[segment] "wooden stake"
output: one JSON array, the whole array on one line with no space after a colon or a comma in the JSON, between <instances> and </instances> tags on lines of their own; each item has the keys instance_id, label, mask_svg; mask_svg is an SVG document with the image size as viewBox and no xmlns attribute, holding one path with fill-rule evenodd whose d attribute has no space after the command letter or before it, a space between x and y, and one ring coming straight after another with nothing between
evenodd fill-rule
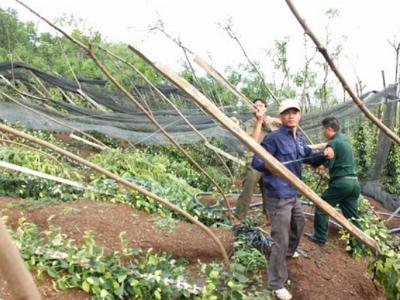
<instances>
[{"instance_id":1,"label":"wooden stake","mask_svg":"<svg viewBox=\"0 0 400 300\"><path fill-rule=\"evenodd\" d=\"M150 64L160 71L165 77L188 94L199 104L207 111L219 122L230 131L250 149L260 157L265 163L267 168L273 173L285 178L305 196L313 202L330 216L336 220L354 236L359 240L370 248L379 253L382 252L375 240L365 234L331 206L317 195L314 191L305 184L253 139L248 136L240 127L223 113L217 107L195 88L189 83L166 67L157 62L152 61L135 47L129 45L129 48Z\"/></svg>"}]
</instances>

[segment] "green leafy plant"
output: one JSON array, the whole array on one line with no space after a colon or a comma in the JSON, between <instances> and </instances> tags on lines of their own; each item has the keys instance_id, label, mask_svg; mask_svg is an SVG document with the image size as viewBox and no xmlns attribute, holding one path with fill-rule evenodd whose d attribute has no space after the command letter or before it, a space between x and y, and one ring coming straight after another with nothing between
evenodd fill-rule
<instances>
[{"instance_id":1,"label":"green leafy plant","mask_svg":"<svg viewBox=\"0 0 400 300\"><path fill-rule=\"evenodd\" d=\"M377 242L381 250L382 254L371 253L371 250L365 248L359 249L359 247L353 248L354 244L348 233L344 232L342 234L342 238L348 242L347 250L355 250L356 257L369 256L372 258L369 263L369 270L372 272L374 280L382 284L385 290L385 293L388 299L400 299L400 243L392 238L389 234L387 229L382 220L374 212L369 203L365 198L361 197L359 203L360 216L359 221L363 231Z\"/></svg>"},{"instance_id":2,"label":"green leafy plant","mask_svg":"<svg viewBox=\"0 0 400 300\"><path fill-rule=\"evenodd\" d=\"M239 238L234 245L235 249L235 253L233 257L233 262L237 263L243 266L247 272L253 272L258 271L265 268L268 264L265 256L252 246L248 240L243 238Z\"/></svg>"},{"instance_id":3,"label":"green leafy plant","mask_svg":"<svg viewBox=\"0 0 400 300\"><path fill-rule=\"evenodd\" d=\"M104 249L96 245L92 232L84 232L82 245L78 245L57 229L52 227L42 233L39 232L37 226L23 219L19 219L19 226L13 233L14 240L28 266L40 280L46 275L54 282L57 289L62 290L77 288L89 293L92 299L232 299L270 299L270 295L265 291L258 292L252 291L250 287L252 283L246 276L247 269L239 263L232 263L232 271L228 271L220 264L201 264L200 271L203 276L204 285L189 283L184 260L176 260L165 254L157 254L150 249L145 251L138 248L128 248L128 242L124 237L124 233L120 234L122 252L104 253Z\"/></svg>"},{"instance_id":4,"label":"green leafy plant","mask_svg":"<svg viewBox=\"0 0 400 300\"><path fill-rule=\"evenodd\" d=\"M362 121L356 129L352 135L353 149L357 167L357 171L361 179L365 179L371 166L375 154L376 148L376 131L373 127L368 125L367 121Z\"/></svg>"},{"instance_id":5,"label":"green leafy plant","mask_svg":"<svg viewBox=\"0 0 400 300\"><path fill-rule=\"evenodd\" d=\"M193 200L193 195L201 191L189 185L184 178L180 178L174 173L169 173L175 170L189 168L184 161L179 167L179 163L165 155L160 154L156 155L150 154L145 151L135 150L118 150L112 150L95 155L90 159L95 163L105 167L111 171L151 191L160 196L164 197L176 205L194 215L207 224L212 224L216 217L216 213L212 211L203 209L196 204ZM153 199L149 199L137 192L131 190L127 191L119 188L114 181L108 180L97 174L91 174L91 185L97 188L99 192L86 192L85 196L91 199L97 199L105 196L111 201L116 202L129 203L135 207L150 212L157 212L163 216L167 216L172 215L176 218L181 218L181 216L167 209ZM218 213L219 217L224 218L224 212L220 209Z\"/></svg>"},{"instance_id":6,"label":"green leafy plant","mask_svg":"<svg viewBox=\"0 0 400 300\"><path fill-rule=\"evenodd\" d=\"M382 179L385 189L389 192L395 194L399 194L400 186L400 146L396 143L392 143L383 173Z\"/></svg>"}]
</instances>

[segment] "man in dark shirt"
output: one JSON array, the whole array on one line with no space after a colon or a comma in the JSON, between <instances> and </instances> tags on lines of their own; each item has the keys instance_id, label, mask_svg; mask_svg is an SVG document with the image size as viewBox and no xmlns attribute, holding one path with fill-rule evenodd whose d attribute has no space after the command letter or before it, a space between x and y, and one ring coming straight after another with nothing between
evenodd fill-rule
<instances>
[{"instance_id":1,"label":"man in dark shirt","mask_svg":"<svg viewBox=\"0 0 400 300\"><path fill-rule=\"evenodd\" d=\"M358 207L358 199L360 195L360 186L356 175L355 164L353 156L351 143L345 135L339 132L340 126L338 120L333 117L327 117L322 122L323 132L324 136L328 139L328 143L326 151L328 160L327 163L329 170L330 179L328 188L323 193L321 197L334 207L338 205L341 209L344 216L352 221L355 226L360 227L357 220L359 216ZM305 234L312 242L323 244L327 241L328 221L328 216L322 210L317 207L315 212L314 223L314 233L307 233Z\"/></svg>"},{"instance_id":2,"label":"man in dark shirt","mask_svg":"<svg viewBox=\"0 0 400 300\"><path fill-rule=\"evenodd\" d=\"M268 199L266 205L271 222L271 236L274 241L269 259L268 274L268 283L273 292L278 299L287 300L292 299L291 295L284 285L288 278L286 258L296 256L296 250L302 235L305 221L301 204L297 197L298 191L287 180L268 171L262 159L255 155L253 158L252 165L255 169L263 173L263 183L266 190ZM268 134L263 140L261 144L268 152L281 162L292 162L285 166L298 177L301 178L301 160L302 158L311 156L312 149L306 145L302 134L298 131L298 127L301 117L300 107L297 101L290 99L285 99L281 104L279 108L279 112L282 125L279 129Z\"/></svg>"}]
</instances>

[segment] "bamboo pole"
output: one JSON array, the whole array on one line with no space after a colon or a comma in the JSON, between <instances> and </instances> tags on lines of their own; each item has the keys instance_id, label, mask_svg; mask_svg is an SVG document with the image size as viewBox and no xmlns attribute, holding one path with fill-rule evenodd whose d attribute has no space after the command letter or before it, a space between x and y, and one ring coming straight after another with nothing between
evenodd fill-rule
<instances>
[{"instance_id":1,"label":"bamboo pole","mask_svg":"<svg viewBox=\"0 0 400 300\"><path fill-rule=\"evenodd\" d=\"M194 59L195 62L204 70L211 76L216 80L222 84L229 90L237 97L243 101L248 107L251 111L255 111L252 101L251 101L244 95L239 91L237 90L235 86L230 83L227 79L223 77L221 73L220 73L213 67L200 57L196 55Z\"/></svg>"},{"instance_id":2,"label":"bamboo pole","mask_svg":"<svg viewBox=\"0 0 400 300\"><path fill-rule=\"evenodd\" d=\"M63 91L63 88L62 90L59 86L57 89L62 95L67 102L73 105L76 105L72 99L66 94L67 93Z\"/></svg>"},{"instance_id":3,"label":"bamboo pole","mask_svg":"<svg viewBox=\"0 0 400 300\"><path fill-rule=\"evenodd\" d=\"M61 170L65 170L65 168L61 162L60 162L54 157L42 151L31 146L16 142L16 141L9 140L0 138L0 145L3 143L14 145L18 146L19 147L25 148L38 153L44 156L55 163L59 166Z\"/></svg>"},{"instance_id":4,"label":"bamboo pole","mask_svg":"<svg viewBox=\"0 0 400 300\"><path fill-rule=\"evenodd\" d=\"M217 147L207 142L206 141L205 146L208 148L234 162L242 166L245 166L246 164L246 162L234 156L233 156Z\"/></svg>"},{"instance_id":5,"label":"bamboo pole","mask_svg":"<svg viewBox=\"0 0 400 300\"><path fill-rule=\"evenodd\" d=\"M237 36L233 31L230 25L224 27L225 30L230 37L235 40L239 47L242 51L249 64L253 67L253 69L258 75L264 87L278 105L280 104L277 98L268 86L265 80L264 76L256 65L250 58L244 48L242 44Z\"/></svg>"},{"instance_id":6,"label":"bamboo pole","mask_svg":"<svg viewBox=\"0 0 400 300\"><path fill-rule=\"evenodd\" d=\"M153 199L174 211L182 215L198 226L210 236L216 244L220 250L226 265L229 266L229 259L225 250L221 242L215 234L206 226L184 210L171 203L167 200L153 193L134 183L128 181L99 166L84 159L70 152L45 141L34 137L26 133L17 130L3 124L0 124L0 129L11 134L25 139L42 146L50 149L77 162L90 168L114 180L122 185L126 188L130 188L135 190L152 199Z\"/></svg>"},{"instance_id":7,"label":"bamboo pole","mask_svg":"<svg viewBox=\"0 0 400 300\"><path fill-rule=\"evenodd\" d=\"M218 191L222 196L224 200L224 203L227 209L228 218L229 218L231 222L235 222L229 202L224 193L222 189L219 185L190 155L182 146L178 144L176 140L169 134L146 108L129 92L110 74L106 67L102 64L94 53L91 45L87 46L70 35L45 18L25 4L19 0L14 0L23 6L35 15L41 19L53 28L62 34L68 39L80 48L85 51L105 76L132 102L136 105L157 128L167 137L169 141L177 147L192 164L212 182Z\"/></svg>"},{"instance_id":8,"label":"bamboo pole","mask_svg":"<svg viewBox=\"0 0 400 300\"><path fill-rule=\"evenodd\" d=\"M246 104L250 109L253 113L255 110L252 101L239 91L226 79L216 70L209 64L204 60L198 56L196 56L194 60L197 64L201 67L211 76L216 80L225 86L229 90ZM306 133L299 125L298 127L299 129L306 138L311 144L313 143L311 139ZM268 91L272 98L279 104L279 100L277 98L272 92L272 91L268 89Z\"/></svg>"},{"instance_id":9,"label":"bamboo pole","mask_svg":"<svg viewBox=\"0 0 400 300\"><path fill-rule=\"evenodd\" d=\"M230 131L251 150L264 160L267 168L273 173L286 179L306 197L313 202L330 216L336 220L354 236L360 241L373 250L380 253L381 251L375 240L365 234L331 206L317 195L316 193L290 171L253 139L248 136L240 127L223 113L210 101L187 81L177 75L169 69L157 62L154 62L133 46L129 45L129 48L147 62L152 65L157 69L169 80L188 94L218 121Z\"/></svg>"},{"instance_id":10,"label":"bamboo pole","mask_svg":"<svg viewBox=\"0 0 400 300\"><path fill-rule=\"evenodd\" d=\"M285 0L289 8L308 36L309 36L316 46L318 50L322 55L342 85L344 90L347 92L355 103L368 119L380 129L396 143L400 144L400 138L389 128L380 121L376 116L371 113L365 105L353 91L345 79L336 67L327 50L313 33L307 25L304 19L300 15L290 0Z\"/></svg>"},{"instance_id":11,"label":"bamboo pole","mask_svg":"<svg viewBox=\"0 0 400 300\"><path fill-rule=\"evenodd\" d=\"M13 299L20 300L39 300L41 297L31 274L27 269L23 260L20 255L18 250L4 225L3 222L0 222L0 270L12 291Z\"/></svg>"},{"instance_id":12,"label":"bamboo pole","mask_svg":"<svg viewBox=\"0 0 400 300\"><path fill-rule=\"evenodd\" d=\"M79 89L76 89L77 93L82 96L82 98L89 102L94 108L100 110L98 111L107 112L107 111L103 106L99 104L88 96L83 90Z\"/></svg>"},{"instance_id":13,"label":"bamboo pole","mask_svg":"<svg viewBox=\"0 0 400 300\"><path fill-rule=\"evenodd\" d=\"M388 222L397 215L400 211L400 205L389 217L386 221L385 219L385 222Z\"/></svg>"},{"instance_id":14,"label":"bamboo pole","mask_svg":"<svg viewBox=\"0 0 400 300\"><path fill-rule=\"evenodd\" d=\"M107 149L106 147L99 145L95 143L89 141L72 133L69 136L73 139L74 139L83 143L91 146L95 148L103 151Z\"/></svg>"},{"instance_id":15,"label":"bamboo pole","mask_svg":"<svg viewBox=\"0 0 400 300\"><path fill-rule=\"evenodd\" d=\"M13 164L8 162L2 161L0 161L0 167L6 169L23 173L38 177L57 182L75 187L81 189L89 189L89 188L84 186L80 183L63 178L55 176L41 172L24 167ZM92 189L90 187L90 190L94 190Z\"/></svg>"},{"instance_id":16,"label":"bamboo pole","mask_svg":"<svg viewBox=\"0 0 400 300\"><path fill-rule=\"evenodd\" d=\"M125 60L108 50L102 47L98 47L114 58L122 62L132 69L144 79L148 85L150 85L163 100L167 101L180 116L193 130L197 134L202 138L206 146L211 145L205 136L199 131L194 126L172 101L161 92L137 67ZM217 147L213 146L214 147L208 147L215 152L220 159L220 155L237 163L241 164L240 159L234 157L228 153ZM222 158L221 160L230 176L233 178L233 176L229 168L223 160Z\"/></svg>"}]
</instances>

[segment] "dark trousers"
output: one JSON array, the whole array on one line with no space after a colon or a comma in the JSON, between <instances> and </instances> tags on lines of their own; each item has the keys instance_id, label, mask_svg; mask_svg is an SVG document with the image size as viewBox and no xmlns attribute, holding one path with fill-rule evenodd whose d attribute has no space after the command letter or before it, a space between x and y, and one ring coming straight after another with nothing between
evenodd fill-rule
<instances>
[{"instance_id":1,"label":"dark trousers","mask_svg":"<svg viewBox=\"0 0 400 300\"><path fill-rule=\"evenodd\" d=\"M246 164L246 171L245 176L242 187L242 191L238 199L236 207L236 214L239 219L243 220L247 215L248 211L256 185L258 184L260 188L262 194L263 202L263 207L265 211L265 204L266 198L263 186L262 179L262 173L252 168L250 164Z\"/></svg>"},{"instance_id":2,"label":"dark trousers","mask_svg":"<svg viewBox=\"0 0 400 300\"><path fill-rule=\"evenodd\" d=\"M286 260L286 256L292 256L296 250L303 232L305 221L301 204L297 197L284 199L280 198L273 198L269 197L266 206L271 222L271 236L275 243L272 247L268 267L268 283L271 289L275 290L283 288L285 283L288 278L288 274Z\"/></svg>"},{"instance_id":3,"label":"dark trousers","mask_svg":"<svg viewBox=\"0 0 400 300\"><path fill-rule=\"evenodd\" d=\"M320 197L334 207L338 205L342 211L343 214L346 218L351 220L354 225L360 228L360 226L357 220L359 216L358 207L358 199L361 191L359 183L357 179L345 178L340 178L331 182L327 190ZM315 237L326 242L327 239L328 227L328 216L322 210L317 207L315 212L314 223Z\"/></svg>"}]
</instances>

